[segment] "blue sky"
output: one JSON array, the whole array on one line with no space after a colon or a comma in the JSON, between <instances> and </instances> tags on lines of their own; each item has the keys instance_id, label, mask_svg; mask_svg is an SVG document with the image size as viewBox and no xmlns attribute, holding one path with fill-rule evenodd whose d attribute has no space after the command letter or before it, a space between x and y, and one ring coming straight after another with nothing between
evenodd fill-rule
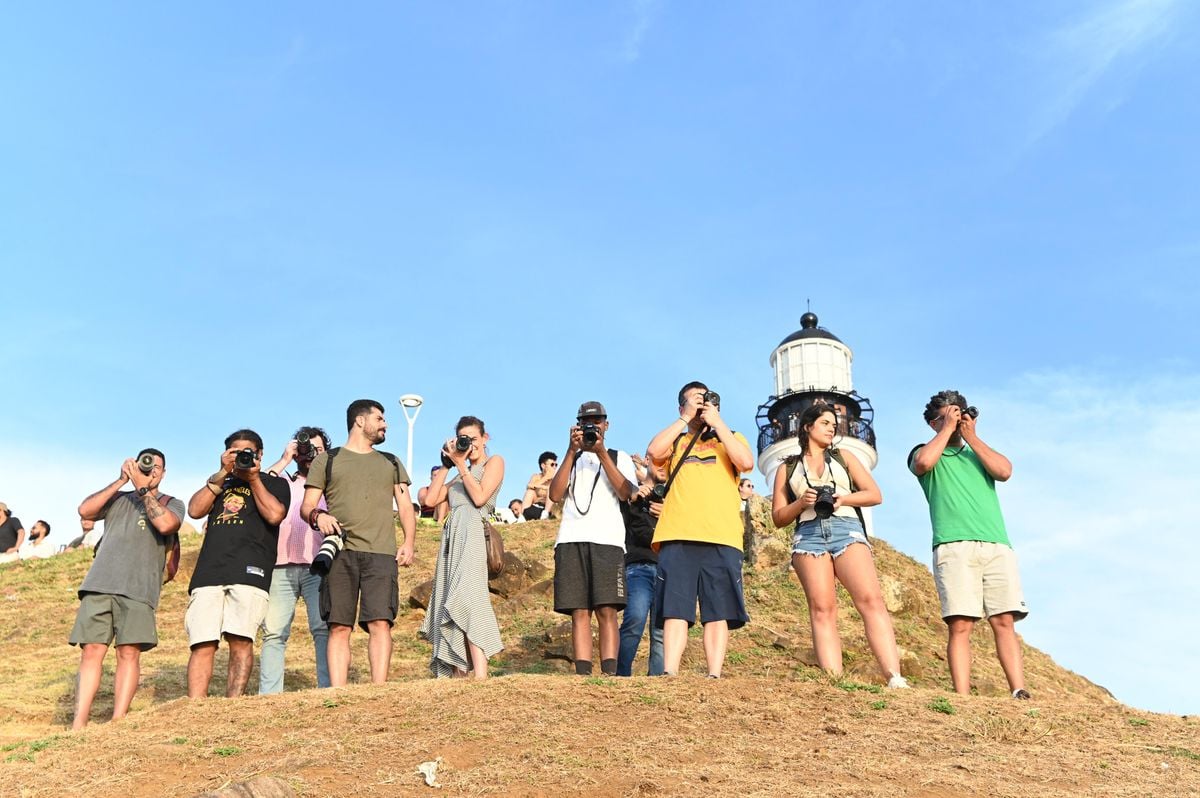
<instances>
[{"instance_id":1,"label":"blue sky","mask_svg":"<svg viewBox=\"0 0 1200 798\"><path fill-rule=\"evenodd\" d=\"M700 377L723 395L726 417L752 439L754 411L774 385L767 358L811 302L824 324L854 348L856 388L874 402L881 453L878 534L927 562L928 516L902 456L927 435L919 413L931 392L956 386L981 408L980 432L1017 467L1001 494L1034 612L1021 630L1028 640L1136 706L1183 713L1200 711L1200 690L1185 664L1200 659L1200 626L1194 616L1195 423L1200 420L1194 306L1198 293L1199 12L1181 1L1092 3L754 3L483 3L462 7L292 5L285 12L216 3L200 9L137 6L9 9L0 37L0 260L6 292L0 406L0 497L25 517L73 529L73 507L143 444L168 452L167 491L188 496L215 465L223 435L244 424L260 431L273 455L298 423L321 423L340 440L345 404L364 395L387 403L390 447L403 454L406 436L397 396L422 393L414 471L425 472L459 414L481 415L510 466L503 497L517 496L541 449L560 450L577 404L599 398L610 410L612 443L637 451L674 416L678 385Z\"/></svg>"}]
</instances>

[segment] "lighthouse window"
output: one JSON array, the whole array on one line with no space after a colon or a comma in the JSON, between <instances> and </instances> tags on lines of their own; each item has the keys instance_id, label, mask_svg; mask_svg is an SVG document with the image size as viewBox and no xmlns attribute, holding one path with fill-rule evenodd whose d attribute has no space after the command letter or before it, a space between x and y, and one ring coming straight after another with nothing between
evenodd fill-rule
<instances>
[{"instance_id":1,"label":"lighthouse window","mask_svg":"<svg viewBox=\"0 0 1200 798\"><path fill-rule=\"evenodd\" d=\"M778 367L776 371L778 383L776 394L782 394L789 388L792 383L789 364L789 348L785 348L780 350L779 354Z\"/></svg>"}]
</instances>

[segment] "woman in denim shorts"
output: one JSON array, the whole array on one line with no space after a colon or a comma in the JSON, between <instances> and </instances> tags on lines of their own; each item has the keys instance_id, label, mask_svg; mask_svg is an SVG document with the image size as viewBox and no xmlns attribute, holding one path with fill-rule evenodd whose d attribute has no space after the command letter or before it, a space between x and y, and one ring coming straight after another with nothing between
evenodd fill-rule
<instances>
[{"instance_id":1,"label":"woman in denim shorts","mask_svg":"<svg viewBox=\"0 0 1200 798\"><path fill-rule=\"evenodd\" d=\"M889 687L901 688L909 686L900 674L899 659L892 623L883 601L879 580L874 566L871 548L856 508L873 506L882 502L881 492L866 467L849 451L841 452L845 468L829 453L838 427L835 413L828 405L816 404L805 410L800 419L799 439L801 451L789 480L787 465L777 468L774 483L772 513L775 526L782 528L796 520L791 561L805 592L810 616L814 648L821 668L835 676L842 675L842 649L837 627L836 580L843 584L864 620L866 636ZM832 509L818 502L820 488L833 488Z\"/></svg>"}]
</instances>

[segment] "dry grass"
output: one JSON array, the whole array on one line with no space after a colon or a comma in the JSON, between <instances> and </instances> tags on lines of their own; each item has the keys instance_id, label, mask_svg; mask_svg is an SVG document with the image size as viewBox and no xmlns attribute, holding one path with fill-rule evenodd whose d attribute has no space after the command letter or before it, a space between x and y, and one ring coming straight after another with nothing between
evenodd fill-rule
<instances>
[{"instance_id":1,"label":"dry grass","mask_svg":"<svg viewBox=\"0 0 1200 798\"><path fill-rule=\"evenodd\" d=\"M1009 700L986 633L976 638L978 697L950 696L941 650L945 641L927 568L879 543L876 559L900 606L894 617L913 691L881 692L858 617L842 595L847 681L835 683L804 663L809 644L804 599L795 577L766 562L745 580L752 625L733 634L726 680L704 681L699 641L692 641L679 679L583 679L566 675L566 662L545 659L545 635L560 623L546 595L530 594L496 604L506 644L486 684L427 680L428 647L415 637L422 613L405 605L397 622L391 684L380 687L359 684L339 691L313 691L311 644L301 608L289 646L285 695L196 702L182 700L187 651L182 625L186 584L200 541L189 539L179 581L165 589L159 616L160 647L144 656L142 684L128 720L101 723L111 710L111 669L106 674L90 728L81 734L67 733L78 652L64 643L74 617L76 589L91 559L86 552L0 569L0 662L7 677L0 683L0 795L191 795L264 773L284 777L303 795L415 794L427 791L416 772L417 763L441 756L444 793L454 795L910 795L915 796L1200 795L1200 736L1195 719L1131 712L1086 679L1057 667L1044 653L1025 649L1032 703ZM552 522L505 528L507 547L528 561L552 564ZM438 530L427 524L418 533L418 566L401 574L402 597L431 574ZM365 682L365 635L355 634L352 681ZM953 715L929 709L935 699L949 703ZM224 692L220 660L211 692Z\"/></svg>"}]
</instances>

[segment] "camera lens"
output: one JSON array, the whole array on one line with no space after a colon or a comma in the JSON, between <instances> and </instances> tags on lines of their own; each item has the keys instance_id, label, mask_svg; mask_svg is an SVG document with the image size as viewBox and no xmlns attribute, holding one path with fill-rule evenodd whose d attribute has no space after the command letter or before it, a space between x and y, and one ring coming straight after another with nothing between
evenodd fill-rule
<instances>
[{"instance_id":1,"label":"camera lens","mask_svg":"<svg viewBox=\"0 0 1200 798\"><path fill-rule=\"evenodd\" d=\"M313 445L311 443L311 436L305 433L301 433L296 436L297 448L297 456L303 459L309 459L315 454Z\"/></svg>"},{"instance_id":2,"label":"camera lens","mask_svg":"<svg viewBox=\"0 0 1200 798\"><path fill-rule=\"evenodd\" d=\"M148 452L143 454L138 458L137 467L142 473L148 475L152 472L154 465L154 455Z\"/></svg>"},{"instance_id":3,"label":"camera lens","mask_svg":"<svg viewBox=\"0 0 1200 798\"><path fill-rule=\"evenodd\" d=\"M455 442L456 451L463 453L467 452L471 448L472 442L471 437L464 435L457 435Z\"/></svg>"},{"instance_id":4,"label":"camera lens","mask_svg":"<svg viewBox=\"0 0 1200 798\"><path fill-rule=\"evenodd\" d=\"M580 426L583 441L586 446L592 446L597 442L599 435L597 426L592 423L586 423Z\"/></svg>"},{"instance_id":5,"label":"camera lens","mask_svg":"<svg viewBox=\"0 0 1200 798\"><path fill-rule=\"evenodd\" d=\"M834 511L834 490L831 486L823 485L816 488L817 497L813 506L814 511L818 518L825 519L831 517Z\"/></svg>"},{"instance_id":6,"label":"camera lens","mask_svg":"<svg viewBox=\"0 0 1200 798\"><path fill-rule=\"evenodd\" d=\"M256 462L256 457L253 449L247 448L237 452L235 459L235 467L240 470L249 470L255 468Z\"/></svg>"},{"instance_id":7,"label":"camera lens","mask_svg":"<svg viewBox=\"0 0 1200 798\"><path fill-rule=\"evenodd\" d=\"M708 391L703 394L703 401L708 404L718 407L720 406L720 395L716 392L712 391Z\"/></svg>"}]
</instances>

